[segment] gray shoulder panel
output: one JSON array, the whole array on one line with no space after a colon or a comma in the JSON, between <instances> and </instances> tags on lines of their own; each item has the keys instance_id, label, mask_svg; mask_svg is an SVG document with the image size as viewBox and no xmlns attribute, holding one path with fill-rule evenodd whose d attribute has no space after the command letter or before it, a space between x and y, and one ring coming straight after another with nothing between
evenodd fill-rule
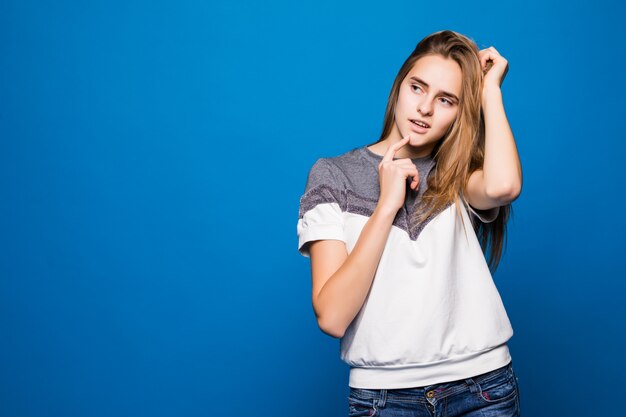
<instances>
[{"instance_id":1,"label":"gray shoulder panel","mask_svg":"<svg viewBox=\"0 0 626 417\"><path fill-rule=\"evenodd\" d=\"M299 216L302 217L304 213L321 203L336 202L342 211L367 216L372 215L379 199L380 191L378 172L378 164L382 160L382 156L375 154L364 147L359 147L338 156L318 159L310 171L305 193L301 199ZM406 231L412 239L416 240L423 229L430 221L449 206L443 208L419 224L411 224L414 211L426 188L426 179L434 166L434 160L429 157L412 159L419 172L420 182L419 190L413 190L407 185L407 193L405 204L398 212L392 224Z\"/></svg>"}]
</instances>

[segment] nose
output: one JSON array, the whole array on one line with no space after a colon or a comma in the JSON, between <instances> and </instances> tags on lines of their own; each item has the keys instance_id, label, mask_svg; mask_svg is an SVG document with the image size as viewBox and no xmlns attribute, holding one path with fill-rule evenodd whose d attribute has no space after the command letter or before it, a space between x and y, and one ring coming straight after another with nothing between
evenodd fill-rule
<instances>
[{"instance_id":1,"label":"nose","mask_svg":"<svg viewBox=\"0 0 626 417\"><path fill-rule=\"evenodd\" d=\"M417 106L417 110L420 114L425 115L430 115L432 112L432 106L428 98L425 97L419 102Z\"/></svg>"}]
</instances>

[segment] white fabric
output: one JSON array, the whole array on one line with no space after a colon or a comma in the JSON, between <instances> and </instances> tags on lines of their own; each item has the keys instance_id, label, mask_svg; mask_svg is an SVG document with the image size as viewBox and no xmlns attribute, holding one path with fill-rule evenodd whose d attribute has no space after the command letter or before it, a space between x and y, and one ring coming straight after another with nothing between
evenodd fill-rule
<instances>
[{"instance_id":1,"label":"white fabric","mask_svg":"<svg viewBox=\"0 0 626 417\"><path fill-rule=\"evenodd\" d=\"M322 203L317 205L314 209L307 211L299 221L297 225L297 231L299 243L299 252L306 257L310 257L309 248L305 243L317 240L340 240L346 242L346 238L344 230L344 216L338 204L336 203Z\"/></svg>"},{"instance_id":2,"label":"white fabric","mask_svg":"<svg viewBox=\"0 0 626 417\"><path fill-rule=\"evenodd\" d=\"M349 386L354 388L387 389L417 387L467 378L502 367L512 361L506 341L513 336L513 330L468 215L472 212L484 222L494 221L500 208L478 211L463 203L460 207L466 228L457 214L456 205L452 204L430 220L413 241L405 228L392 226L368 295L361 309L340 340L340 357L350 367ZM368 219L367 215L342 210L346 205L343 192L316 194L321 187L343 191L359 177L349 167L362 168L361 160L351 166L345 161L341 172L322 159L309 176L306 198L301 200L301 216L297 223L298 249L303 256L309 257L308 243L315 240L331 239L345 242L347 251L351 253ZM345 184L338 181L346 174ZM354 158L358 153L350 153L347 157Z\"/></svg>"}]
</instances>

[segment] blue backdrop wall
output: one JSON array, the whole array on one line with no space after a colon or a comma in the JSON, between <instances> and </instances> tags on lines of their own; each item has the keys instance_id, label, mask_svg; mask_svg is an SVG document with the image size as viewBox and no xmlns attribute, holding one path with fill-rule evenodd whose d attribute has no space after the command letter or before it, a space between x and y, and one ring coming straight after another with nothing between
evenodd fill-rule
<instances>
[{"instance_id":1,"label":"blue backdrop wall","mask_svg":"<svg viewBox=\"0 0 626 417\"><path fill-rule=\"evenodd\" d=\"M620 410L610 394L625 382L624 302L624 162L624 8L617 2L486 2L238 1L1 1L0 8L0 416L316 416L347 415L348 367L339 360L339 342L318 330L310 301L309 261L298 254L296 232L298 204L310 166L318 157L333 156L378 139L387 96L396 71L421 38L437 30L452 29L472 37L481 49L493 45L509 62L509 71L502 87L505 105L524 167L524 189L514 204L506 253L494 277L515 330L510 346L520 384L522 410L528 417L610 415Z\"/></svg>"}]
</instances>

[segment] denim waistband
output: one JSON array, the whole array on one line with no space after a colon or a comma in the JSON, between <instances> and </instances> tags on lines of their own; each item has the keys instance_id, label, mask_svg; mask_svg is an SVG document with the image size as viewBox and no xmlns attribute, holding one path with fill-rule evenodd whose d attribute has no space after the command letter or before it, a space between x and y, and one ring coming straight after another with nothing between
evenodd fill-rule
<instances>
[{"instance_id":1,"label":"denim waistband","mask_svg":"<svg viewBox=\"0 0 626 417\"><path fill-rule=\"evenodd\" d=\"M490 381L505 374L512 375L513 373L512 361L506 365L491 371L468 378L421 387L390 389L371 389L355 388L349 387L350 391L350 395L364 399L375 399L384 402L387 398L399 401L413 401L420 402L429 399L448 397L469 389L473 392L478 391L476 385Z\"/></svg>"}]
</instances>

